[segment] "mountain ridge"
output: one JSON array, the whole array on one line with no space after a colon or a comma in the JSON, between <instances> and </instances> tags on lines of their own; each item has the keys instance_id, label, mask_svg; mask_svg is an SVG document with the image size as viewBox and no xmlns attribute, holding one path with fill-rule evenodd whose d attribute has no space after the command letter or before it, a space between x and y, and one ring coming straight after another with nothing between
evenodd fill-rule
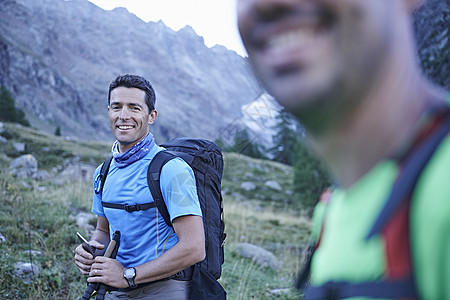
<instances>
[{"instance_id":1,"label":"mountain ridge","mask_svg":"<svg viewBox=\"0 0 450 300\"><path fill-rule=\"evenodd\" d=\"M233 51L218 45L208 48L191 27L187 26L175 32L161 22L145 22L123 8L106 11L86 0L42 0L38 2L31 0L3 0L0 5L0 83L10 90L18 107L24 111L32 126L53 133L57 127L61 128L62 134L83 139L106 140L112 139L106 113L107 105L106 101L109 82L119 74L132 73L143 75L153 84L157 97L156 106L159 113L156 125L151 128L156 138L163 139L178 135L185 135L213 139L217 139L225 128L242 114L242 107L256 99L264 90L254 74L248 61Z\"/></svg>"}]
</instances>

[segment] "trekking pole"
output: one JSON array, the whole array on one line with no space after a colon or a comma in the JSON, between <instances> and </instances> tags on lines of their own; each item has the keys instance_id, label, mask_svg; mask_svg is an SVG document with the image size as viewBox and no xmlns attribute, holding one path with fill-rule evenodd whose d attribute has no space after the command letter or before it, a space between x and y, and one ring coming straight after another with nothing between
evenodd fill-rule
<instances>
[{"instance_id":1,"label":"trekking pole","mask_svg":"<svg viewBox=\"0 0 450 300\"><path fill-rule=\"evenodd\" d=\"M82 300L89 300L94 292L97 291L97 295L96 300L103 300L107 291L113 289L105 284L99 283L89 283L82 297ZM120 231L116 231L113 235L113 237L105 251L102 256L110 258L114 258L116 257L120 242Z\"/></svg>"}]
</instances>

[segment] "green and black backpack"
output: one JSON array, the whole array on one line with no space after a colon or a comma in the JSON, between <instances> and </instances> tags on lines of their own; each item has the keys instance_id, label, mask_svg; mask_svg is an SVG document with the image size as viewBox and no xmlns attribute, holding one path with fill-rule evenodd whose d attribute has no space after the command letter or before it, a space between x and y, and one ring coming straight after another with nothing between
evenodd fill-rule
<instances>
[{"instance_id":1,"label":"green and black backpack","mask_svg":"<svg viewBox=\"0 0 450 300\"><path fill-rule=\"evenodd\" d=\"M343 281L328 282L319 286L313 286L308 283L312 257L317 248L320 247L320 235L318 240L310 243L303 268L300 272L294 286L304 293L304 300L335 299L342 299L356 297L399 299L420 299L415 282L414 267L412 260L412 253L410 245L410 221L409 216L412 197L414 189L422 171L440 144L450 133L450 107L433 107L428 111L433 118L429 125L408 152L396 158L400 166L400 171L392 188L388 198L366 237L367 240L380 233L386 245L387 276L380 280L358 283ZM321 227L326 221L326 210Z\"/></svg>"}]
</instances>

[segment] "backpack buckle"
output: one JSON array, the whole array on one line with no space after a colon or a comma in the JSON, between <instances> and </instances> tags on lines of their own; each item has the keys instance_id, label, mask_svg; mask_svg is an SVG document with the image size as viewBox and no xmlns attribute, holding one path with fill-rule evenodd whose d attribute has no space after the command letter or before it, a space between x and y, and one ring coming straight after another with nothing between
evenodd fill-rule
<instances>
[{"instance_id":1,"label":"backpack buckle","mask_svg":"<svg viewBox=\"0 0 450 300\"><path fill-rule=\"evenodd\" d=\"M130 205L126 204L125 206L124 204L124 210L128 212L132 212L141 210L141 205L139 204Z\"/></svg>"}]
</instances>

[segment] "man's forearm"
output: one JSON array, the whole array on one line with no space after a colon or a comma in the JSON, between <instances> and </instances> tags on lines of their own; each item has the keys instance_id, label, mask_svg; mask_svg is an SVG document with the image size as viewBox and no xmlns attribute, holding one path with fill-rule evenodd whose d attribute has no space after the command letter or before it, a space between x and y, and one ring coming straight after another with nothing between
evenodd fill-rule
<instances>
[{"instance_id":1,"label":"man's forearm","mask_svg":"<svg viewBox=\"0 0 450 300\"><path fill-rule=\"evenodd\" d=\"M91 238L91 241L96 241L106 246L107 246L110 240L109 232L101 231L103 230L96 229L93 234Z\"/></svg>"},{"instance_id":2,"label":"man's forearm","mask_svg":"<svg viewBox=\"0 0 450 300\"><path fill-rule=\"evenodd\" d=\"M155 260L136 266L136 277L135 281L137 284L149 282L166 278L181 271L190 266L202 260L204 256L202 249L194 248L190 249L179 243L177 244Z\"/></svg>"},{"instance_id":3,"label":"man's forearm","mask_svg":"<svg viewBox=\"0 0 450 300\"><path fill-rule=\"evenodd\" d=\"M106 218L102 217L98 217L97 224L96 228L91 238L91 241L96 241L106 246L109 242L110 240L109 227L109 223Z\"/></svg>"},{"instance_id":4,"label":"man's forearm","mask_svg":"<svg viewBox=\"0 0 450 300\"><path fill-rule=\"evenodd\" d=\"M184 217L180 217L174 220L174 229L179 239L178 243L168 250L162 255L156 259L136 267L136 276L135 283L141 283L150 282L168 277L204 259L205 255L205 243L202 218L198 216L186 216Z\"/></svg>"}]
</instances>

